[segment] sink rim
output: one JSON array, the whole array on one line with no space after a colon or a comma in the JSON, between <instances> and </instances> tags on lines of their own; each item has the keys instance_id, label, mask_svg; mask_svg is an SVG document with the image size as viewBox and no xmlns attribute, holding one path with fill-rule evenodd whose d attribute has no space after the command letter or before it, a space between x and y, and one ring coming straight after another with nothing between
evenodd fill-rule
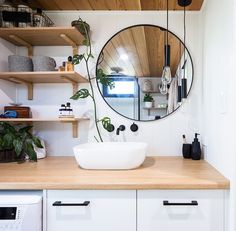
<instances>
[{"instance_id":1,"label":"sink rim","mask_svg":"<svg viewBox=\"0 0 236 231\"><path fill-rule=\"evenodd\" d=\"M86 143L77 145L73 147L74 150L78 149L83 150L92 150L96 149L96 151L99 147L99 150L106 148L110 148L119 147L121 149L126 148L134 150L136 149L143 148L147 148L148 144L144 142L100 142L98 143ZM135 146L131 146L131 144L135 144ZM105 146L108 145L107 147Z\"/></svg>"},{"instance_id":2,"label":"sink rim","mask_svg":"<svg viewBox=\"0 0 236 231\"><path fill-rule=\"evenodd\" d=\"M77 163L80 167L84 169L97 170L129 170L134 169L140 166L144 161L147 155L148 144L144 142L105 142L101 143L87 143L75 146L73 149L75 158Z\"/></svg>"}]
</instances>

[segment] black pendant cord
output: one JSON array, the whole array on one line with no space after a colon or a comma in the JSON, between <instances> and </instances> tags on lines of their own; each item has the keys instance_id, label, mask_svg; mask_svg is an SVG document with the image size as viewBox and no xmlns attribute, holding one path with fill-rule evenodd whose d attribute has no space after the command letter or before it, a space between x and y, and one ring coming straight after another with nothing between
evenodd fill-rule
<instances>
[{"instance_id":1,"label":"black pendant cord","mask_svg":"<svg viewBox=\"0 0 236 231\"><path fill-rule=\"evenodd\" d=\"M167 25L166 34L165 49L166 50L165 53L165 66L169 65L168 64L168 38L169 24L169 0L167 0Z\"/></svg>"},{"instance_id":2,"label":"black pendant cord","mask_svg":"<svg viewBox=\"0 0 236 231\"><path fill-rule=\"evenodd\" d=\"M181 82L181 74L182 70L181 72L182 68L182 61L181 63L182 59L182 51L181 53L182 49L182 44L180 40L179 45L179 52L180 50L179 56L180 60L179 69L179 74L178 83Z\"/></svg>"},{"instance_id":3,"label":"black pendant cord","mask_svg":"<svg viewBox=\"0 0 236 231\"><path fill-rule=\"evenodd\" d=\"M177 81L177 103L181 103L182 97L182 92L181 94L182 89L181 84L181 76L182 70L181 66L182 66L181 62L182 56L182 44L180 40L179 45L179 57L180 61L179 68L179 73Z\"/></svg>"},{"instance_id":4,"label":"black pendant cord","mask_svg":"<svg viewBox=\"0 0 236 231\"><path fill-rule=\"evenodd\" d=\"M185 63L186 55L186 47L185 49L186 43L186 8L184 5L184 61ZM183 78L185 79L185 67L184 70L184 74Z\"/></svg>"}]
</instances>

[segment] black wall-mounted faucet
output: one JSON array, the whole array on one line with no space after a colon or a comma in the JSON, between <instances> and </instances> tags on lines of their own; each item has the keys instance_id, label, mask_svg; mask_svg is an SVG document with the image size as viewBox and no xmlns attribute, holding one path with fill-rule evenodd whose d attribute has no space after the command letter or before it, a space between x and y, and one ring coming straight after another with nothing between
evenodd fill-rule
<instances>
[{"instance_id":1,"label":"black wall-mounted faucet","mask_svg":"<svg viewBox=\"0 0 236 231\"><path fill-rule=\"evenodd\" d=\"M124 131L125 130L125 126L124 125L120 125L117 129L116 131L116 135L119 135L120 133L120 131Z\"/></svg>"}]
</instances>

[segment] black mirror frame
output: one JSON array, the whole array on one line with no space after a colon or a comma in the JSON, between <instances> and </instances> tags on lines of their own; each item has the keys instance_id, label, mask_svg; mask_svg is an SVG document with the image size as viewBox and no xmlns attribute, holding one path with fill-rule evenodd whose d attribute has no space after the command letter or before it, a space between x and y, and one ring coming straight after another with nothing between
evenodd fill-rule
<instances>
[{"instance_id":1,"label":"black mirror frame","mask_svg":"<svg viewBox=\"0 0 236 231\"><path fill-rule=\"evenodd\" d=\"M115 112L121 116L132 121L143 122L151 122L158 121L167 117L174 114L181 106L181 105L177 107L174 111L164 116L159 119L153 120L139 120L131 118L128 117L120 113L111 106L110 105L106 100L103 95L99 86L99 83L96 75L96 81L98 89L103 99L110 108ZM160 26L151 24L137 24L125 28L119 31L112 36L105 44L102 48L99 54L96 64L96 71L95 75L97 73L98 65L99 65L101 61L100 60L103 54L103 51L106 46L115 36L123 31L134 27L143 26L150 26L159 28L159 29L164 31L167 29ZM185 48L190 59L192 68L192 79L190 87L188 92L187 93L187 98L188 98L192 88L194 79L194 67L192 58L188 49L184 44L182 40L174 33L170 31L168 31L168 32L177 38Z\"/></svg>"}]
</instances>

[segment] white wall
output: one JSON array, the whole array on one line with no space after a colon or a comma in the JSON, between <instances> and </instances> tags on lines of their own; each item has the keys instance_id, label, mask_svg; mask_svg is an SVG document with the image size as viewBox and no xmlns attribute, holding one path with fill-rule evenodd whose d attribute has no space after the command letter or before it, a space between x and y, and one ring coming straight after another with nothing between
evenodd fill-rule
<instances>
[{"instance_id":1,"label":"white wall","mask_svg":"<svg viewBox=\"0 0 236 231\"><path fill-rule=\"evenodd\" d=\"M100 117L106 116L110 116L116 128L121 124L125 124L127 129L122 135L118 136L103 131L104 140L113 140L144 141L149 143L149 155L181 155L181 150L182 134L186 134L189 141L192 141L194 132L199 131L200 127L198 118L200 113L199 109L201 86L201 43L199 29L199 12L188 12L187 21L188 32L187 39L187 45L193 58L195 73L195 78L192 91L189 98L182 108L167 118L159 121L151 122L139 122L139 131L134 134L128 129L133 122L118 115L109 108L96 90L98 108ZM70 22L80 16L90 24L92 30L93 52L97 58L103 46L110 37L120 30L131 25L144 23L160 25L164 27L166 24L166 16L165 12L128 12L102 11L96 12L72 12L62 13L55 12L48 14L57 25L70 25ZM82 123L79 132L79 139L72 139L70 125L64 124L39 123L35 125L35 129L41 137L47 140L49 155L72 155L72 148L74 145L88 141L94 141L94 123ZM24 86L19 86L17 90L17 100L32 107L35 116L56 116L60 104L66 102L72 94L71 85L50 84L52 85L36 84L34 91L34 101L27 101L27 93ZM66 59L67 55L71 55L71 47L35 47L35 54L52 56L59 63ZM183 38L183 16L182 12L171 12L170 17L170 29L181 38ZM72 101L77 115L82 115L88 113L92 114L92 106L90 101L86 100ZM87 74L81 65L76 67L81 74ZM96 57L91 66L91 73L95 71ZM24 49L18 49L18 54L26 54ZM82 47L79 51L83 51Z\"/></svg>"},{"instance_id":2,"label":"white wall","mask_svg":"<svg viewBox=\"0 0 236 231\"><path fill-rule=\"evenodd\" d=\"M15 84L0 80L0 113L2 113L3 112L2 107L10 102L12 102L16 100L16 89ZM4 40L0 39L0 70L3 71L7 71L8 69L8 64L7 59L8 55L10 55L14 54L16 50L14 45L13 45L9 43Z\"/></svg>"},{"instance_id":3,"label":"white wall","mask_svg":"<svg viewBox=\"0 0 236 231\"><path fill-rule=\"evenodd\" d=\"M206 159L222 173L231 180L231 189L229 195L228 205L230 213L229 219L227 223L228 230L235 231L236 227L235 219L236 215L236 204L235 200L236 190L236 181L235 165L236 161L235 148L236 132L235 116L236 112L235 101L236 95L235 86L236 82L235 75L235 30L235 0L228 0L223 2L220 0L207 0L202 10L203 44L203 80L202 84L203 92L202 104L204 105L204 113L202 114L203 136L203 140L205 155Z\"/></svg>"}]
</instances>

